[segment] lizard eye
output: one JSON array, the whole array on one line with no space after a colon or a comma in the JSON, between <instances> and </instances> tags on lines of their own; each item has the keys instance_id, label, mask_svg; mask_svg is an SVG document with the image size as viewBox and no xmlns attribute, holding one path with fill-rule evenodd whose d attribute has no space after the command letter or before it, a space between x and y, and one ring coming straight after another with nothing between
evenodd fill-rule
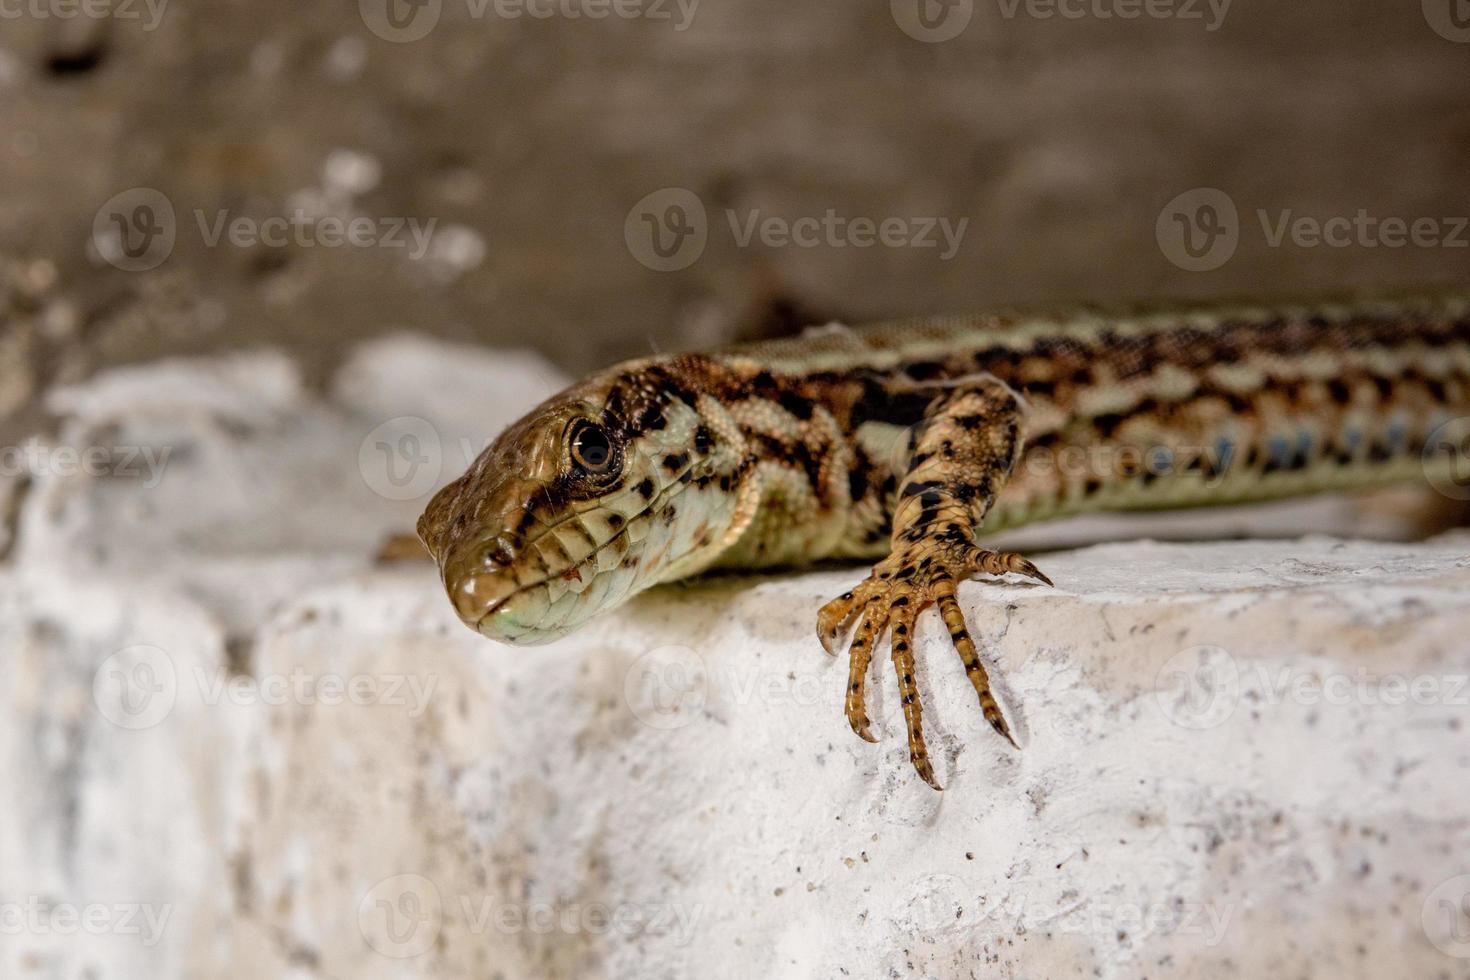
<instances>
[{"instance_id":1,"label":"lizard eye","mask_svg":"<svg viewBox=\"0 0 1470 980\"><path fill-rule=\"evenodd\" d=\"M572 462L583 473L593 476L604 476L612 472L617 464L617 453L607 430L596 423L586 420L579 420L570 428L569 447Z\"/></svg>"}]
</instances>

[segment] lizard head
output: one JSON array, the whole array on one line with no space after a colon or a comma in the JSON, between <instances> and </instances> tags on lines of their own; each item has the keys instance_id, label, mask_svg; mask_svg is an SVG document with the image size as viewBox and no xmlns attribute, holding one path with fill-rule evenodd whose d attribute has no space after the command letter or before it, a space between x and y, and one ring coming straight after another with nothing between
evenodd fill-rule
<instances>
[{"instance_id":1,"label":"lizard head","mask_svg":"<svg viewBox=\"0 0 1470 980\"><path fill-rule=\"evenodd\" d=\"M606 372L551 398L502 433L462 475L435 495L418 521L417 532L437 562L446 589L462 622L489 638L512 643L542 643L568 633L593 616L660 580L687 573L713 557L726 541L735 518L734 488L742 454L703 413L700 398L678 385L657 364L641 364Z\"/></svg>"}]
</instances>

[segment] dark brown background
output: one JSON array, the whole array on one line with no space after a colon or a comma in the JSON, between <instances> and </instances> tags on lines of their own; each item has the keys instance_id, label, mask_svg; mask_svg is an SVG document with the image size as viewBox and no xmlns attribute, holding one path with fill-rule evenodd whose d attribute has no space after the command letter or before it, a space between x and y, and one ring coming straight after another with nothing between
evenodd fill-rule
<instances>
[{"instance_id":1,"label":"dark brown background","mask_svg":"<svg viewBox=\"0 0 1470 980\"><path fill-rule=\"evenodd\" d=\"M1466 280L1466 248L1269 247L1253 216L1256 208L1318 216L1444 217L1470 214L1470 47L1433 31L1419 2L1236 0L1217 31L1196 20L1002 17L998 0L976 0L972 22L956 40L923 44L900 30L887 2L792 3L787 0L702 0L684 32L667 20L471 17L465 0L443 0L439 23L421 40L395 44L374 35L356 3L170 1L153 31L140 20L13 16L0 20L0 254L6 259L0 412L16 422L48 382L82 376L103 364L235 346L279 345L298 353L314 379L324 377L349 343L384 331L410 329L483 344L533 346L575 372L650 349L702 345L834 314L855 320L1029 302L1316 291ZM480 262L408 261L401 249L206 247L195 228L194 209L267 218L322 190L329 158L379 171L376 185L336 208L460 227L459 250L484 245ZM963 249L947 263L932 248L738 248L724 223L725 207L793 218L806 215L969 217ZM179 211L179 240L166 261L147 273L116 270L88 248L96 211L113 195L139 185L162 191ZM624 242L624 218L644 194L670 185L693 190L710 210L709 247L689 269L661 274L639 265ZM1154 235L1160 209L1183 190L1220 187L1241 207L1240 250L1219 270L1187 273L1167 260Z\"/></svg>"}]
</instances>

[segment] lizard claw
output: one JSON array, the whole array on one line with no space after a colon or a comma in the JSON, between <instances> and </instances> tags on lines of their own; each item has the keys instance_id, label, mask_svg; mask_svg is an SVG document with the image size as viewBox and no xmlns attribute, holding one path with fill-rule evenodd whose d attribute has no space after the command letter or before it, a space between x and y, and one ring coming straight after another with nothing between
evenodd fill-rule
<instances>
[{"instance_id":1,"label":"lizard claw","mask_svg":"<svg viewBox=\"0 0 1470 980\"><path fill-rule=\"evenodd\" d=\"M1053 582L1030 561L1020 557L1014 572L1037 581L1049 587L1055 587ZM1011 555L1006 557L1017 558L1020 556Z\"/></svg>"},{"instance_id":2,"label":"lizard claw","mask_svg":"<svg viewBox=\"0 0 1470 980\"><path fill-rule=\"evenodd\" d=\"M827 653L834 657L839 655L846 629L857 610L857 602L852 592L848 592L828 603L819 611L817 631L819 640Z\"/></svg>"},{"instance_id":3,"label":"lizard claw","mask_svg":"<svg viewBox=\"0 0 1470 980\"><path fill-rule=\"evenodd\" d=\"M919 613L935 604L963 663L987 722L1014 747L1020 747L990 688L989 678L967 629L956 595L957 583L977 573L997 574L1016 573L1051 585L1051 581L1028 560L1018 555L997 553L969 545L954 547L922 541L907 545L879 563L861 586L824 606L818 616L818 632L827 651L836 654L846 625L856 616L862 615L849 650L849 676L844 709L854 733L867 741L875 742L865 710L865 679L874 648L891 628L892 659L898 678L907 730L911 762L922 780L939 790L922 732L922 709L916 683L912 648L914 628Z\"/></svg>"}]
</instances>

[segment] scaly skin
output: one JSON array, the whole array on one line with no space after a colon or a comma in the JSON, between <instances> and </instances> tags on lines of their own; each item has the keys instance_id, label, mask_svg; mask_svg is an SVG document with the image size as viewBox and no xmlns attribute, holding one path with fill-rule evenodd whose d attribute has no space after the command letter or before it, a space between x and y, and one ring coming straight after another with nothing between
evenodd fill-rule
<instances>
[{"instance_id":1,"label":"scaly skin","mask_svg":"<svg viewBox=\"0 0 1470 980\"><path fill-rule=\"evenodd\" d=\"M1425 479L1462 462L1425 450L1436 427L1470 413L1470 293L1294 305L1131 311L1084 309L1057 316L1016 314L923 320L856 330L824 326L797 339L709 353L648 358L617 365L550 399L500 436L465 474L434 497L418 525L462 620L489 638L516 643L540 642L564 634L644 588L711 568L798 565L835 557L879 559L869 579L818 613L818 636L832 653L853 624L846 712L853 731L871 740L863 693L872 651L890 634L914 767L938 789L925 746L911 647L920 612L936 604L992 727L1014 742L954 596L959 583L977 574L1014 573L1050 584L1028 559L983 548L980 533L1087 512L1221 504Z\"/></svg>"}]
</instances>

